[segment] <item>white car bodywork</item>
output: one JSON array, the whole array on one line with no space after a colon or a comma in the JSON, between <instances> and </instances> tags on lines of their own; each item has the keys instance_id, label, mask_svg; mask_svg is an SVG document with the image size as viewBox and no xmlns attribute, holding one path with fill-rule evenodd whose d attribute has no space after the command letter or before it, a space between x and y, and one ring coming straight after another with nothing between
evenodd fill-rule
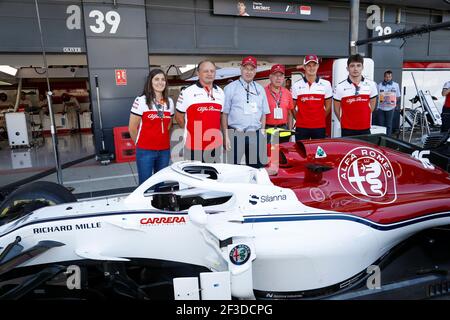
<instances>
[{"instance_id":1,"label":"white car bodywork","mask_svg":"<svg viewBox=\"0 0 450 320\"><path fill-rule=\"evenodd\" d=\"M352 283L353 278L379 259L394 246L418 230L449 223L449 218L437 218L418 223L383 225L352 215L320 210L303 205L292 190L273 185L264 169L259 170L244 166L221 164L205 164L197 162L181 162L164 169L151 177L126 198L114 198L65 204L39 209L13 222L0 226L0 248L4 248L20 235L22 246L26 249L43 240L60 241L64 246L56 247L24 263L20 267L69 261L75 263L80 260L117 261L127 261L131 259L157 259L203 266L214 272L229 272L231 281L231 293L233 297L253 299L255 290L269 297L302 297L302 292L339 284L342 288ZM152 205L153 196L162 192L148 192L156 185L168 181L175 182L180 190L166 191L167 195L202 195L204 199L217 197L222 199L223 203L207 206L196 205L178 212L163 210ZM188 173L194 168L206 168L217 173L217 179L213 180L200 173Z\"/></svg>"}]
</instances>

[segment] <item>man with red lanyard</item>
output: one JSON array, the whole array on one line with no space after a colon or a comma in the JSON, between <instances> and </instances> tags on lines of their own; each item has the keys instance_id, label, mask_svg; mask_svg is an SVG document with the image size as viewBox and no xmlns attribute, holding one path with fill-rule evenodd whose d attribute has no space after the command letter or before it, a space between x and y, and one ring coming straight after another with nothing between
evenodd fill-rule
<instances>
[{"instance_id":1,"label":"man with red lanyard","mask_svg":"<svg viewBox=\"0 0 450 320\"><path fill-rule=\"evenodd\" d=\"M265 88L266 94L268 101L270 112L271 113L266 115L266 129L271 128L279 128L292 130L292 114L294 107L291 94L288 89L284 88L282 85L285 78L285 68L283 65L277 64L272 66L269 77L270 83Z\"/></svg>"},{"instance_id":2,"label":"man with red lanyard","mask_svg":"<svg viewBox=\"0 0 450 320\"><path fill-rule=\"evenodd\" d=\"M319 67L319 58L315 55L307 55L304 59L303 64L305 71L305 76L301 79L293 84L292 89L292 96L297 107L296 120L296 140L305 139L321 139L326 137L326 118L331 109L332 88L329 81L322 79L317 76L317 72Z\"/></svg>"},{"instance_id":3,"label":"man with red lanyard","mask_svg":"<svg viewBox=\"0 0 450 320\"><path fill-rule=\"evenodd\" d=\"M446 132L450 130L450 81L447 81L444 85L443 89L442 90L442 96L446 97L445 98L445 101L442 109L442 113L441 115L442 121L441 132Z\"/></svg>"},{"instance_id":4,"label":"man with red lanyard","mask_svg":"<svg viewBox=\"0 0 450 320\"><path fill-rule=\"evenodd\" d=\"M184 139L185 145L184 154L185 159L190 160L199 160L203 162L219 162L220 158L222 145L221 120L221 113L224 102L224 93L222 89L214 84L216 72L216 66L212 61L204 60L198 64L197 71L199 80L194 84L182 90L177 102L175 119L181 128L185 128Z\"/></svg>"},{"instance_id":5,"label":"man with red lanyard","mask_svg":"<svg viewBox=\"0 0 450 320\"><path fill-rule=\"evenodd\" d=\"M378 94L377 86L374 81L364 78L362 75L364 59L361 55L356 54L349 57L347 61L347 69L349 73L348 78L337 85L333 96L334 102L334 111L341 124L341 132L343 137L357 135L370 134L371 120L372 113L376 106L376 102Z\"/></svg>"}]
</instances>

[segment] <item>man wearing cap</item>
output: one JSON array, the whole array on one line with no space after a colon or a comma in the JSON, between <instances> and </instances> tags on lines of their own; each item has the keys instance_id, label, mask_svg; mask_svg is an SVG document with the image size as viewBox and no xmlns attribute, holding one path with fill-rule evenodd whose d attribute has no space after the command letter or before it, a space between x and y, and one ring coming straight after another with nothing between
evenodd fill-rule
<instances>
[{"instance_id":1,"label":"man wearing cap","mask_svg":"<svg viewBox=\"0 0 450 320\"><path fill-rule=\"evenodd\" d=\"M249 56L243 59L241 65L241 77L229 84L224 88L225 96L225 101L222 113L222 127L225 141L224 146L227 151L231 151L227 155L232 157L232 162L239 165L244 152L246 157L245 164L257 168L263 167L267 155L266 150L265 126L266 114L270 114L270 111L265 91L261 85L253 81L256 74L257 64L256 58Z\"/></svg>"},{"instance_id":2,"label":"man wearing cap","mask_svg":"<svg viewBox=\"0 0 450 320\"><path fill-rule=\"evenodd\" d=\"M293 84L292 89L292 96L297 107L296 120L296 140L305 139L318 139L325 138L326 134L326 118L331 109L332 88L329 81L322 79L317 76L317 72L319 67L319 61L317 55L306 55L303 62L305 70L305 76L301 79Z\"/></svg>"},{"instance_id":3,"label":"man wearing cap","mask_svg":"<svg viewBox=\"0 0 450 320\"><path fill-rule=\"evenodd\" d=\"M292 130L292 116L294 105L290 91L282 86L285 78L285 66L278 64L272 66L269 77L270 83L265 88L266 95L269 103L270 113L266 115L266 127L287 129Z\"/></svg>"},{"instance_id":4,"label":"man wearing cap","mask_svg":"<svg viewBox=\"0 0 450 320\"><path fill-rule=\"evenodd\" d=\"M364 59L360 54L350 55L347 61L347 69L349 73L348 78L336 85L333 96L334 102L334 110L336 117L340 120L341 128L341 133L343 137L357 135L370 134L371 120L372 113L376 106L376 102L378 94L377 86L374 81L364 78L362 75Z\"/></svg>"},{"instance_id":5,"label":"man wearing cap","mask_svg":"<svg viewBox=\"0 0 450 320\"><path fill-rule=\"evenodd\" d=\"M400 90L398 83L395 82L391 79L393 78L391 69L384 72L384 80L378 84L379 96L379 102L378 107L376 111L374 111L374 122L378 125L386 127L386 134L391 135L395 127L398 131L399 124L394 125L394 116L397 108L399 111L400 103L400 99L401 95ZM397 121L399 122L399 117L397 117Z\"/></svg>"}]
</instances>

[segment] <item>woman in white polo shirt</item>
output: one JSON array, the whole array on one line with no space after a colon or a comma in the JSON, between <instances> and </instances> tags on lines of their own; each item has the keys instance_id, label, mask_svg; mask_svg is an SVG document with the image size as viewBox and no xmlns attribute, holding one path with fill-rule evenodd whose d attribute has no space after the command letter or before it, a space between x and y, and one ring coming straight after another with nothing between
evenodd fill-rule
<instances>
[{"instance_id":1,"label":"woman in white polo shirt","mask_svg":"<svg viewBox=\"0 0 450 320\"><path fill-rule=\"evenodd\" d=\"M167 78L164 72L160 69L154 69L150 73L147 79L143 94L135 99L131 109L129 124L129 129L130 135L136 145L136 161L140 185L145 181L154 173L168 166L170 159L170 137L169 133L172 123L172 119L174 112L174 105L172 99L168 97Z\"/></svg>"}]
</instances>

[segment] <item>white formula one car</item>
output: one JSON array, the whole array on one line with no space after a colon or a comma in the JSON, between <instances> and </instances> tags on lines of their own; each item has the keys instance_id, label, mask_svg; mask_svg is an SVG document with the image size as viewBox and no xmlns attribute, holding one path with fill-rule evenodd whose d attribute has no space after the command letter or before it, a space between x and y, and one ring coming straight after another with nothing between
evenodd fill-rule
<instances>
[{"instance_id":1,"label":"white formula one car","mask_svg":"<svg viewBox=\"0 0 450 320\"><path fill-rule=\"evenodd\" d=\"M270 299L427 297L448 292L450 253L450 184L449 173L431 164L394 150L355 140L329 139L280 144L280 169L271 177L266 170L234 165L179 162L155 174L127 197L77 202L73 195L61 186L45 182L38 182L19 188L6 199L0 208L0 299L74 298L97 299L120 297L147 299L230 299Z\"/></svg>"}]
</instances>

